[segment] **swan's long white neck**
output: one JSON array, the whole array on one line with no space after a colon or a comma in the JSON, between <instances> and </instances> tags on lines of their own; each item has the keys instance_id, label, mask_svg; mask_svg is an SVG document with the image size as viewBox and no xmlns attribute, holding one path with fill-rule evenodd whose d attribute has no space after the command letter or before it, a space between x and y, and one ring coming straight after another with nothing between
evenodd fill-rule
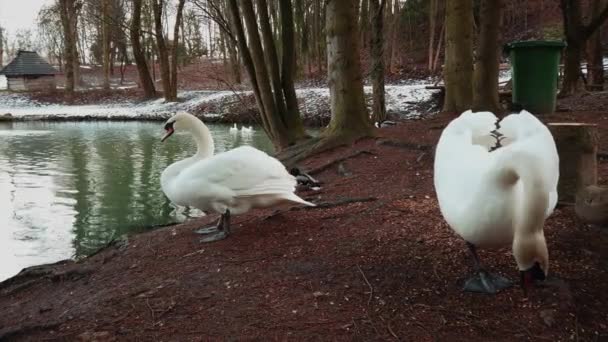
<instances>
[{"instance_id":1,"label":"swan's long white neck","mask_svg":"<svg viewBox=\"0 0 608 342\"><path fill-rule=\"evenodd\" d=\"M189 130L195 141L197 146L197 152L194 156L201 159L206 158L213 156L214 152L214 144L213 139L209 130L207 126L194 116L190 116L189 119Z\"/></svg>"},{"instance_id":2,"label":"swan's long white neck","mask_svg":"<svg viewBox=\"0 0 608 342\"><path fill-rule=\"evenodd\" d=\"M537 257L542 256L546 259L548 255L543 228L549 200L549 194L543 179L543 170L536 157L523 151L508 151L511 153L504 153L499 164L505 165L501 178L505 187L518 181L522 183L521 197L513 204L513 224L514 228L513 247L514 256L521 270L531 268Z\"/></svg>"}]
</instances>

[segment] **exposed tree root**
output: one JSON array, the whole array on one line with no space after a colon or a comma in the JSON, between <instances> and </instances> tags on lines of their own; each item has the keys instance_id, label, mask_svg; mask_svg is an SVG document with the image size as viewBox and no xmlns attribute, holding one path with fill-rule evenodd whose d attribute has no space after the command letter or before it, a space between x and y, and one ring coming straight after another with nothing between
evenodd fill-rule
<instances>
[{"instance_id":1,"label":"exposed tree root","mask_svg":"<svg viewBox=\"0 0 608 342\"><path fill-rule=\"evenodd\" d=\"M374 153L371 152L367 150L359 150L343 157L338 158L330 161L318 167L311 169L311 170L307 172L312 175L317 174L333 166L334 165L349 159L356 157L360 155L365 154L373 155Z\"/></svg>"},{"instance_id":2,"label":"exposed tree root","mask_svg":"<svg viewBox=\"0 0 608 342\"><path fill-rule=\"evenodd\" d=\"M280 215L285 212L291 211L306 210L311 210L323 208L331 208L335 207L349 204L354 203L377 201L377 197L363 197L361 198L345 198L330 202L325 202L317 203L315 207L308 206L302 207L292 207L286 210L278 210L264 218L264 220L270 219L276 216Z\"/></svg>"},{"instance_id":3,"label":"exposed tree root","mask_svg":"<svg viewBox=\"0 0 608 342\"><path fill-rule=\"evenodd\" d=\"M23 325L12 327L8 327L0 330L0 341L6 341L18 338L18 337L27 335L33 332L38 331L43 331L56 328L62 323L60 322L48 322L43 324Z\"/></svg>"},{"instance_id":4,"label":"exposed tree root","mask_svg":"<svg viewBox=\"0 0 608 342\"><path fill-rule=\"evenodd\" d=\"M290 147L277 154L277 158L282 161L285 166L289 169L296 166L297 163L315 154L331 150L341 146L346 146L355 142L360 139L370 137L366 135L332 135L324 137L320 137L309 139L301 143Z\"/></svg>"},{"instance_id":5,"label":"exposed tree root","mask_svg":"<svg viewBox=\"0 0 608 342\"><path fill-rule=\"evenodd\" d=\"M432 149L434 147L433 145L417 144L406 142L396 140L386 139L381 139L377 141L377 144L381 145L385 145L395 147L407 149L412 150L428 151Z\"/></svg>"},{"instance_id":6,"label":"exposed tree root","mask_svg":"<svg viewBox=\"0 0 608 342\"><path fill-rule=\"evenodd\" d=\"M56 263L31 267L25 269L15 276L6 280L0 284L1 293L4 295L22 290L31 286L41 281L48 280L52 282L71 280L77 280L89 275L94 272L94 268L79 265L70 260L66 260ZM56 267L68 265L68 268L63 270L57 270Z\"/></svg>"}]
</instances>

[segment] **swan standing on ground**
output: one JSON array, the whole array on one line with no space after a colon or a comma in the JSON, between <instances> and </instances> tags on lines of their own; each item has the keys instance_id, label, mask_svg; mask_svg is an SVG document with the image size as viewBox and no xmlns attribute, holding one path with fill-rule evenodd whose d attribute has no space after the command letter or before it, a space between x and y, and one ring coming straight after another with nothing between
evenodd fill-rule
<instances>
[{"instance_id":1,"label":"swan standing on ground","mask_svg":"<svg viewBox=\"0 0 608 342\"><path fill-rule=\"evenodd\" d=\"M543 231L544 221L553 211L557 202L557 184L559 176L559 161L554 139L546 126L530 113L523 111L519 114L511 114L499 122L493 113L486 112L473 113L469 110L449 123L442 133L436 151L434 170L434 183L441 211L450 227L465 240L474 260L477 275L465 282L465 290L477 292L495 293L512 284L507 279L489 273L482 269L475 248L498 248L511 244L514 257L520 272L522 287L525 291L536 279L543 280L548 272L548 252Z\"/></svg>"},{"instance_id":2,"label":"swan standing on ground","mask_svg":"<svg viewBox=\"0 0 608 342\"><path fill-rule=\"evenodd\" d=\"M169 119L164 126L165 134L160 141L164 141L178 130L188 131L193 137L198 148L195 155L168 166L161 174L161 187L166 196L174 203L178 205L195 207L205 212L214 211L221 215L216 226L196 230L201 234L213 234L200 240L203 242L219 241L230 234L230 214L242 214L253 208L269 207L284 202L290 202L313 206L314 204L303 200L295 194L296 178L289 174L281 162L265 153L250 146L243 146L215 155L213 139L206 125L191 114L180 112Z\"/></svg>"}]
</instances>

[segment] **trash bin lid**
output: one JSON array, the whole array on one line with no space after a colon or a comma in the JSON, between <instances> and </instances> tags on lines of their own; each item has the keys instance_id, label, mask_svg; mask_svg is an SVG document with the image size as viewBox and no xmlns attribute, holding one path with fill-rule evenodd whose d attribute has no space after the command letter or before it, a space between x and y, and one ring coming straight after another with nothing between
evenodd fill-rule
<instances>
[{"instance_id":1,"label":"trash bin lid","mask_svg":"<svg viewBox=\"0 0 608 342\"><path fill-rule=\"evenodd\" d=\"M554 41L544 40L530 40L528 41L518 41L505 44L505 50L520 48L539 47L558 48L562 49L562 48L566 47L566 43L562 41L552 40Z\"/></svg>"}]
</instances>

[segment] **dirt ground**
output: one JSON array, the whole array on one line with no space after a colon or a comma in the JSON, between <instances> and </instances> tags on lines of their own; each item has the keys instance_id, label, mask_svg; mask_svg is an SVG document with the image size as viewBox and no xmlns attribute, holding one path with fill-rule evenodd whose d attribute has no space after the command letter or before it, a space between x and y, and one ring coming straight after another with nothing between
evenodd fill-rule
<instances>
[{"instance_id":1,"label":"dirt ground","mask_svg":"<svg viewBox=\"0 0 608 342\"><path fill-rule=\"evenodd\" d=\"M463 241L450 230L439 211L432 183L433 150L435 142L450 117L444 114L430 119L402 122L391 128L379 129L379 139L367 139L347 147L325 153L301 164L325 183L320 191L300 192L302 197L325 205L312 209L282 207L280 212L261 210L234 217L233 236L215 243L201 244L193 230L216 219L215 215L129 237L82 261L35 268L0 285L0 340L31 341L192 341L215 340L295 340L506 341L608 341L608 230L588 226L578 220L571 207L559 207L546 222L545 231L550 253L551 279L531 292L526 299L518 285L494 296L461 292L463 281L473 270ZM515 280L519 276L509 248L481 251L480 256L489 269ZM557 113L547 121L577 120L599 122L602 138L601 151L607 152L608 116L604 113ZM604 159L599 163L600 182L608 184L608 162ZM352 155L351 159L322 168L330 161Z\"/></svg>"}]
</instances>

